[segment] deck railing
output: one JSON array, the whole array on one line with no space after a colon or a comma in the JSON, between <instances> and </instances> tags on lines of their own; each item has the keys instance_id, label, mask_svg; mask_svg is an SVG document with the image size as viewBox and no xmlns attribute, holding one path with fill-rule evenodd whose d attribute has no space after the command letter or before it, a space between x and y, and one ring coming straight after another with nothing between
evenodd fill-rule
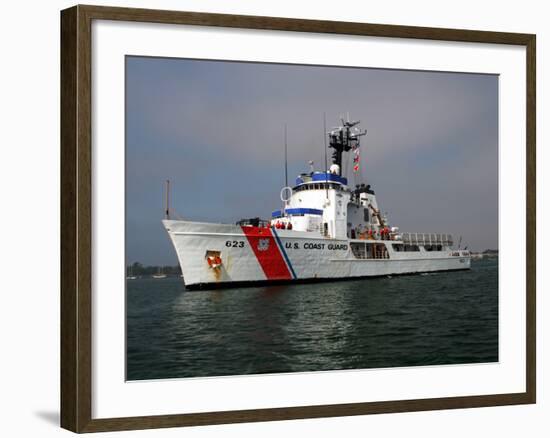
<instances>
[{"instance_id":1,"label":"deck railing","mask_svg":"<svg viewBox=\"0 0 550 438\"><path fill-rule=\"evenodd\" d=\"M423 245L438 245L451 246L454 244L452 235L448 234L431 233L401 233L400 235L402 240L404 244Z\"/></svg>"}]
</instances>

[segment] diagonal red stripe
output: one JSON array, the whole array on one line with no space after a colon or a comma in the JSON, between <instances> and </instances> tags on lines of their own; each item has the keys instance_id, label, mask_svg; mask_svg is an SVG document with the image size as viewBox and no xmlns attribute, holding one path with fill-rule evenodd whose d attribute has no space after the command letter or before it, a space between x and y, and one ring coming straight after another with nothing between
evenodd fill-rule
<instances>
[{"instance_id":1,"label":"diagonal red stripe","mask_svg":"<svg viewBox=\"0 0 550 438\"><path fill-rule=\"evenodd\" d=\"M290 272L280 251L270 228L255 227L249 226L241 226L243 231L267 279L291 279L292 277Z\"/></svg>"}]
</instances>

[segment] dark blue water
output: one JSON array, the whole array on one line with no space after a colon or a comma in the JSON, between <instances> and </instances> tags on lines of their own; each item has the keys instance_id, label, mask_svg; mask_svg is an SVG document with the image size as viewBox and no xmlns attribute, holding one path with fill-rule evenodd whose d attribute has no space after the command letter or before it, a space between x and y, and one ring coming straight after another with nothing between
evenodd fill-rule
<instances>
[{"instance_id":1,"label":"dark blue water","mask_svg":"<svg viewBox=\"0 0 550 438\"><path fill-rule=\"evenodd\" d=\"M180 278L129 280L127 284L127 380L330 370L490 362L498 361L498 258L472 262L472 269L467 271L340 282L187 292Z\"/></svg>"}]
</instances>

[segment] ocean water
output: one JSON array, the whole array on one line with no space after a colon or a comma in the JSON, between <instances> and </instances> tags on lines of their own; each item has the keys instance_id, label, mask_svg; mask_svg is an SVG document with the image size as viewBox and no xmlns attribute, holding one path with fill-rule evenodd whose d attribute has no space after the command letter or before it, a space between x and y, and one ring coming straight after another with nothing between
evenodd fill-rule
<instances>
[{"instance_id":1,"label":"ocean water","mask_svg":"<svg viewBox=\"0 0 550 438\"><path fill-rule=\"evenodd\" d=\"M498 362L498 258L472 261L472 270L466 271L298 285L287 285L204 291L186 291L181 278L152 279L148 278L127 281L127 379L132 380L330 370Z\"/></svg>"}]
</instances>

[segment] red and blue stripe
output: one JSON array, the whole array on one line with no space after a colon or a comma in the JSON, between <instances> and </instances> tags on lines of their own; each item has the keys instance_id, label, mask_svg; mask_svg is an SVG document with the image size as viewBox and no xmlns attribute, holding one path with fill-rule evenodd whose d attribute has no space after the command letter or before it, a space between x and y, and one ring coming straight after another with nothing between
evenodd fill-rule
<instances>
[{"instance_id":1,"label":"red and blue stripe","mask_svg":"<svg viewBox=\"0 0 550 438\"><path fill-rule=\"evenodd\" d=\"M268 280L287 280L297 278L283 245L279 237L276 233L275 229L249 226L241 226L242 229L255 256Z\"/></svg>"}]
</instances>

